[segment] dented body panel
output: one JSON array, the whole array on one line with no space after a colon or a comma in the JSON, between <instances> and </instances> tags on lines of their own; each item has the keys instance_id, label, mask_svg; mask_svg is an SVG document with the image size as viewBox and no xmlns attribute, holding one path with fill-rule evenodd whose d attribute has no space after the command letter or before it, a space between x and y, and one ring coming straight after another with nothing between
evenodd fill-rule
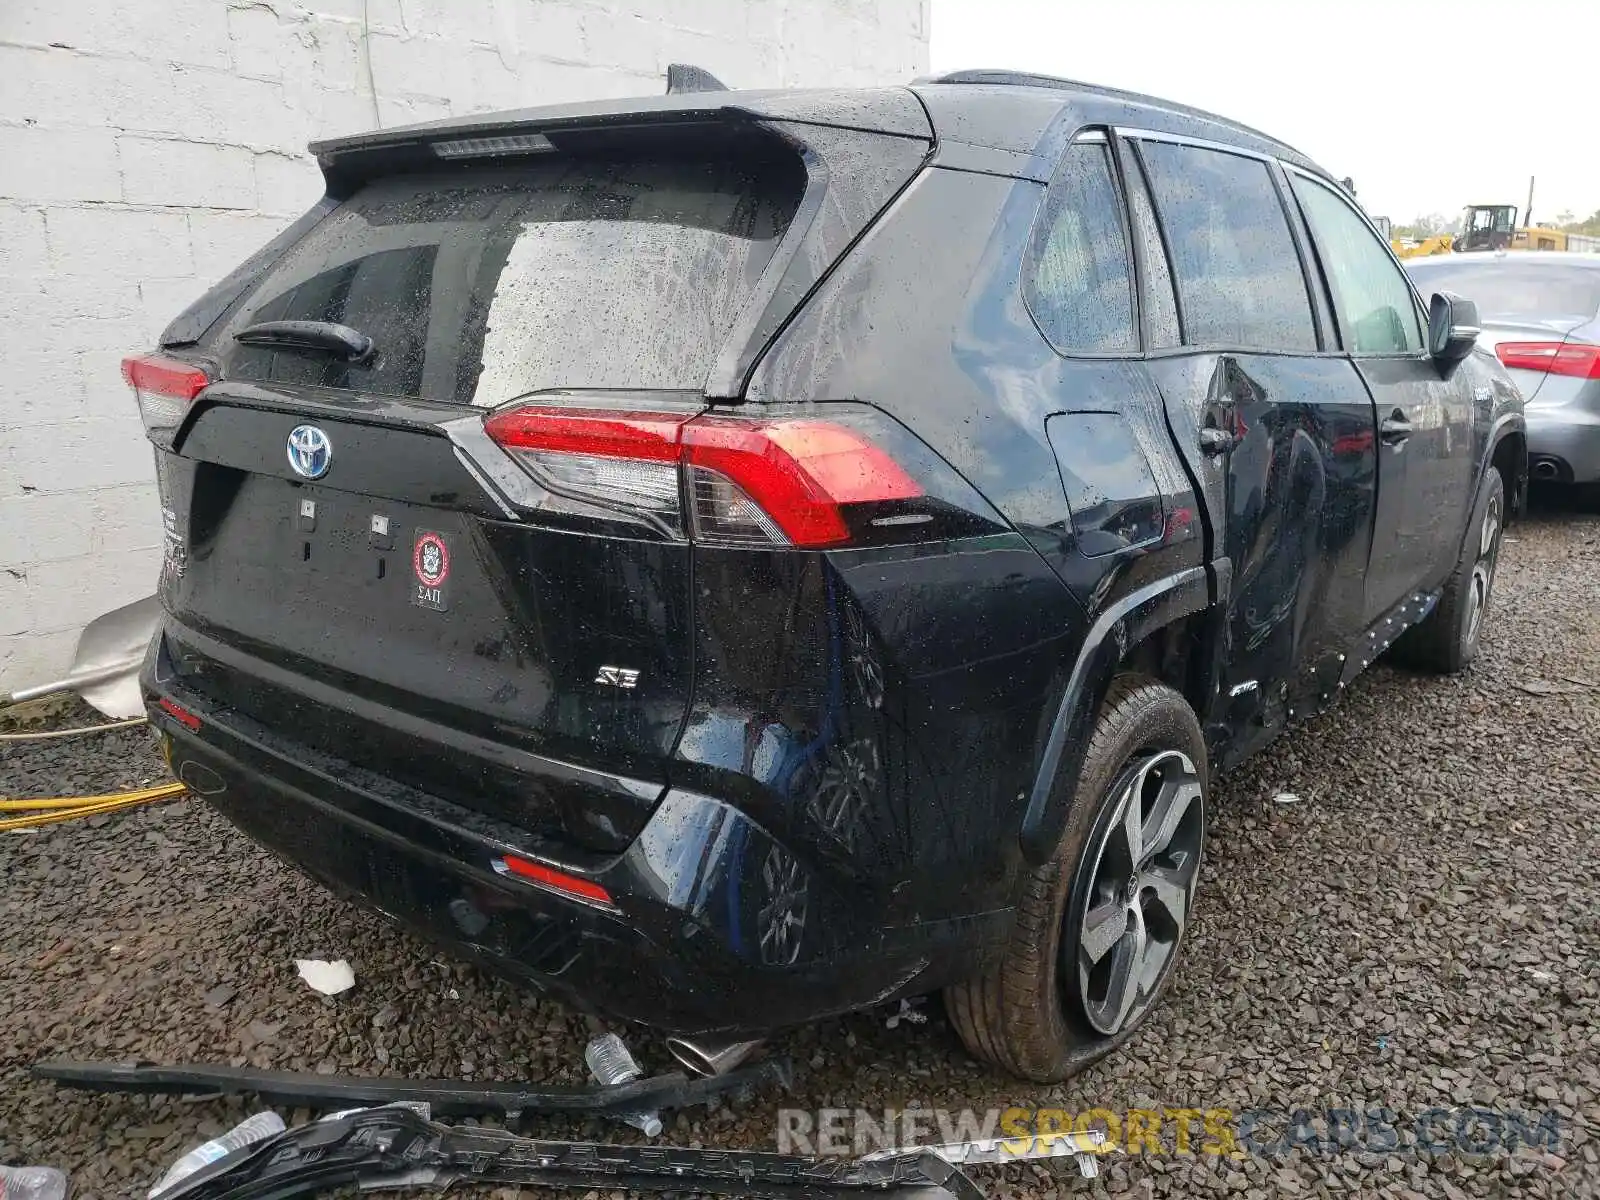
<instances>
[{"instance_id":1,"label":"dented body panel","mask_svg":"<svg viewBox=\"0 0 1600 1200\"><path fill-rule=\"evenodd\" d=\"M583 222L644 221L652 248L667 230L768 239L760 253L722 255L743 270L712 337L661 340L705 349L669 378L595 384L581 356L557 360L531 389L546 416L649 413L654 458L682 476L615 473L600 490L572 492L487 434L495 414L524 403L512 375L484 406L472 353L446 371L427 356L460 338L418 334L414 377L361 366L313 371L223 339L270 291L272 262L244 273L169 329L167 348L217 372L159 458L169 528L164 627L144 672L153 717L174 751L223 781L210 800L249 835L333 888L566 1001L682 1033L754 1034L969 979L1003 950L1025 872L1057 853L1098 708L1118 672L1153 674L1179 691L1199 716L1214 769L1229 767L1326 704L1403 629L1427 616L1456 556L1483 472L1501 468L1514 498L1526 479L1516 394L1482 355L1444 371L1423 351L1377 359L1344 351L1327 284L1282 172L1316 170L1288 147L1219 119L1117 92L983 80L861 94L696 96L495 116L342 140L319 148L334 207L387 229L401 212L422 242L442 219L402 184L439 142L537 136L584 165L632 153L750 156L733 175L757 197L683 216L638 173L581 183ZM1131 149L1141 129L1268 163L1306 294L1309 347L1189 344L1153 292L1171 248L1120 207L1144 187ZM771 428L874 450L840 486L889 481L816 545L699 523L746 513L682 448ZM1051 194L1073 145L1105 146L1132 269L1126 298L1111 284L1094 311L1128 303L1133 343L1061 348L1036 295L1039 273L1082 267L1051 238ZM462 189L491 224L523 187L568 188L533 160ZM334 447L315 479L294 463L293 433L309 423ZM478 263L474 229L452 230L452 261ZM522 215L487 249L517 263ZM462 303L451 310L472 337L497 327ZM698 293L653 314L662 323L706 299ZM650 509L608 495L650 486ZM1410 415L1404 437L1383 428L1395 408Z\"/></svg>"}]
</instances>

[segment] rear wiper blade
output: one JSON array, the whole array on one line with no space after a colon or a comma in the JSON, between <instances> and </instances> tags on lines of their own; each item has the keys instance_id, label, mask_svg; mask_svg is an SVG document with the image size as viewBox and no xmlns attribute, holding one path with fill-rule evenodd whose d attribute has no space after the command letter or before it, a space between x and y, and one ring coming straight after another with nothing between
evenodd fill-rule
<instances>
[{"instance_id":1,"label":"rear wiper blade","mask_svg":"<svg viewBox=\"0 0 1600 1200\"><path fill-rule=\"evenodd\" d=\"M376 351L376 345L371 337L351 327L339 323L319 321L284 320L255 323L236 332L234 338L238 343L292 350L305 350L332 353L354 364L364 364L372 359Z\"/></svg>"}]
</instances>

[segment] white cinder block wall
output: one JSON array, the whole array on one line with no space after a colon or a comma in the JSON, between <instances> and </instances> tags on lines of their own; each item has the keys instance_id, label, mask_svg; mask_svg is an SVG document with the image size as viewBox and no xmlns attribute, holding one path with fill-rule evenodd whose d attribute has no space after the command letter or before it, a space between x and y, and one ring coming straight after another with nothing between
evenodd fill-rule
<instances>
[{"instance_id":1,"label":"white cinder block wall","mask_svg":"<svg viewBox=\"0 0 1600 1200\"><path fill-rule=\"evenodd\" d=\"M0 0L0 692L43 681L67 668L80 627L95 615L154 590L160 530L150 452L118 366L124 353L149 347L170 318L317 198L320 177L303 148L313 138L476 111L566 100L660 92L669 61L702 65L735 87L901 82L928 68L929 0L308 0Z\"/></svg>"}]
</instances>

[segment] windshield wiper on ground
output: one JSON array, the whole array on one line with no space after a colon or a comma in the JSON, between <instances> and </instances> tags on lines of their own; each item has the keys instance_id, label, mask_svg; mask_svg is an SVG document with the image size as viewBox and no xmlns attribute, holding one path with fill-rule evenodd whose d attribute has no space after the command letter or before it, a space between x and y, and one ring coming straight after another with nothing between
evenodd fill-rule
<instances>
[{"instance_id":1,"label":"windshield wiper on ground","mask_svg":"<svg viewBox=\"0 0 1600 1200\"><path fill-rule=\"evenodd\" d=\"M236 332L233 339L241 344L291 350L311 351L331 353L357 365L369 362L376 354L376 345L370 336L343 324L321 321L281 320L252 324Z\"/></svg>"}]
</instances>

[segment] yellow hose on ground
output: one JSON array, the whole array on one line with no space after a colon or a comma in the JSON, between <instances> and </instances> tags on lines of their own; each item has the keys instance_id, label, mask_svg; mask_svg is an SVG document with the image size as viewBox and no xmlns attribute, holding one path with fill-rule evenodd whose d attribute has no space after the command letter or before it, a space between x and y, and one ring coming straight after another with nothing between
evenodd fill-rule
<instances>
[{"instance_id":1,"label":"yellow hose on ground","mask_svg":"<svg viewBox=\"0 0 1600 1200\"><path fill-rule=\"evenodd\" d=\"M154 787L94 796L0 800L0 813L17 812L25 815L0 819L0 832L16 831L88 816L118 811L122 809L174 798L184 794L187 790L183 784L175 782Z\"/></svg>"}]
</instances>

